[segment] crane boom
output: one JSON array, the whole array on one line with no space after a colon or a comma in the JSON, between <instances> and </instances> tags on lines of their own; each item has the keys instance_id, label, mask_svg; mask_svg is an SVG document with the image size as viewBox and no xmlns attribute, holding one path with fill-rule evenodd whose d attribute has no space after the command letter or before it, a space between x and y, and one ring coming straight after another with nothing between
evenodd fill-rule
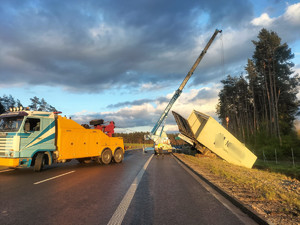
<instances>
[{"instance_id":1,"label":"crane boom","mask_svg":"<svg viewBox=\"0 0 300 225\"><path fill-rule=\"evenodd\" d=\"M181 94L183 89L195 70L199 64L206 53L211 44L214 40L217 34L222 32L222 30L220 30L216 29L214 33L199 56L190 70L183 81L180 86L176 91L170 101L162 114L157 122L153 128L151 132L151 135L154 135L163 122L166 118L168 114L168 113L177 99L178 99Z\"/></svg>"}]
</instances>

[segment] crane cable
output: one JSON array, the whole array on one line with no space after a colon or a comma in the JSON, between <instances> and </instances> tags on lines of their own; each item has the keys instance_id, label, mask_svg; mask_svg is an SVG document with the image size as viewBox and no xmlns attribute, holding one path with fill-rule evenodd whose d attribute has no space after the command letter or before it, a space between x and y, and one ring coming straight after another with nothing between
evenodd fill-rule
<instances>
[{"instance_id":1,"label":"crane cable","mask_svg":"<svg viewBox=\"0 0 300 225\"><path fill-rule=\"evenodd\" d=\"M222 72L222 76L225 77L225 61L224 52L223 37L223 31L220 36L221 43L220 41L221 49L221 64L222 70L221 68Z\"/></svg>"},{"instance_id":2,"label":"crane cable","mask_svg":"<svg viewBox=\"0 0 300 225\"><path fill-rule=\"evenodd\" d=\"M221 59L222 75L221 73L222 77L226 78L225 77L226 75L225 72L225 59L223 39L223 31L220 36L221 44L220 42L221 48ZM229 119L229 114L230 113L226 112L227 116L225 117L226 119L227 131L228 129L228 122L229 120L227 122L227 118Z\"/></svg>"}]
</instances>

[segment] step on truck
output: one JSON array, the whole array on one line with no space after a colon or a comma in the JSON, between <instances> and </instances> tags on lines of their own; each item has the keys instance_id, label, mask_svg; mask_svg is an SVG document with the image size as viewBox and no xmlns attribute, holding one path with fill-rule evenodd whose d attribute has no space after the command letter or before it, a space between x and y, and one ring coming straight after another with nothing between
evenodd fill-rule
<instances>
[{"instance_id":1,"label":"step on truck","mask_svg":"<svg viewBox=\"0 0 300 225\"><path fill-rule=\"evenodd\" d=\"M41 171L45 165L50 165L54 163L64 163L76 158L81 163L89 160L94 160L101 164L109 164L113 161L117 163L121 163L124 156L124 145L122 137L110 137L99 129L87 129L70 119L61 116L54 112L31 111L14 108L7 112L0 115L0 166L17 168L18 167L33 167L34 171Z\"/></svg>"}]
</instances>

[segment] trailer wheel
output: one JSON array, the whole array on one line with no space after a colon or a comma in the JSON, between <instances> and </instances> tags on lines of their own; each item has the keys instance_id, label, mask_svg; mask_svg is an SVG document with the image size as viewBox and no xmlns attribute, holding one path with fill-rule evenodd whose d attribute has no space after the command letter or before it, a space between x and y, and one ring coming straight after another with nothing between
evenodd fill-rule
<instances>
[{"instance_id":1,"label":"trailer wheel","mask_svg":"<svg viewBox=\"0 0 300 225\"><path fill-rule=\"evenodd\" d=\"M35 172L40 172L43 168L45 164L45 157L44 153L38 153L35 160L34 169Z\"/></svg>"},{"instance_id":2,"label":"trailer wheel","mask_svg":"<svg viewBox=\"0 0 300 225\"><path fill-rule=\"evenodd\" d=\"M114 161L117 163L121 163L123 159L124 155L122 149L118 148L120 149L115 150L114 157Z\"/></svg>"},{"instance_id":3,"label":"trailer wheel","mask_svg":"<svg viewBox=\"0 0 300 225\"><path fill-rule=\"evenodd\" d=\"M101 162L106 165L110 163L112 159L112 153L110 149L106 149L102 152L101 157Z\"/></svg>"}]
</instances>

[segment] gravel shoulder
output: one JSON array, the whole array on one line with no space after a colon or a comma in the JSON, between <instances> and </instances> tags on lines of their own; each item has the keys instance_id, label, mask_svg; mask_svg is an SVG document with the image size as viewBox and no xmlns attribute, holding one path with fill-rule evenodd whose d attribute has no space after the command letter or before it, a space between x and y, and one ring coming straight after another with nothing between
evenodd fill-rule
<instances>
[{"instance_id":1,"label":"gravel shoulder","mask_svg":"<svg viewBox=\"0 0 300 225\"><path fill-rule=\"evenodd\" d=\"M193 156L183 154L175 153L173 154L198 173L214 184L218 186L228 194L236 198L246 206L251 208L268 221L274 224L300 224L300 183L298 180L290 178L284 175L256 169L250 169L230 164L225 161L218 158L210 158L199 155Z\"/></svg>"}]
</instances>

